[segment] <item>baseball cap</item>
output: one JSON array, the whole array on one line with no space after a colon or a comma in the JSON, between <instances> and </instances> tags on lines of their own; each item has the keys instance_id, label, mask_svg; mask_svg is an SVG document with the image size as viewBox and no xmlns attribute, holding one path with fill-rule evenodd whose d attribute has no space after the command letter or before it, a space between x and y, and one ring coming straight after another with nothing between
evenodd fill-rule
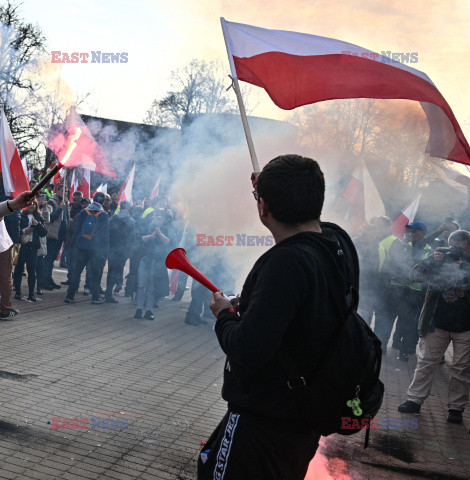
<instances>
[{"instance_id":1,"label":"baseball cap","mask_svg":"<svg viewBox=\"0 0 470 480\"><path fill-rule=\"evenodd\" d=\"M405 228L408 228L417 230L425 232L427 232L427 226L424 222L420 221L417 221L407 225L406 226Z\"/></svg>"}]
</instances>

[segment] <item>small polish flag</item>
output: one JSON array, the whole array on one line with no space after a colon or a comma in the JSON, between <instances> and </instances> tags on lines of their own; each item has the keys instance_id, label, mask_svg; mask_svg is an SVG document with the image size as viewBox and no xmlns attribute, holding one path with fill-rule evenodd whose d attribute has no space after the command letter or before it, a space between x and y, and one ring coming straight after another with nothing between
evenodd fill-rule
<instances>
[{"instance_id":1,"label":"small polish flag","mask_svg":"<svg viewBox=\"0 0 470 480\"><path fill-rule=\"evenodd\" d=\"M411 202L393 222L391 226L391 230L394 235L399 238L403 238L406 225L413 223L415 217L418 209L421 196L421 193L416 199Z\"/></svg>"},{"instance_id":2,"label":"small polish flag","mask_svg":"<svg viewBox=\"0 0 470 480\"><path fill-rule=\"evenodd\" d=\"M78 188L78 179L75 178L75 169L74 169L72 174L71 185L69 196L69 202L72 203L73 199L73 194Z\"/></svg>"},{"instance_id":3,"label":"small polish flag","mask_svg":"<svg viewBox=\"0 0 470 480\"><path fill-rule=\"evenodd\" d=\"M155 185L151 193L150 198L151 200L157 196L158 196L160 183L161 178L160 176L157 180Z\"/></svg>"},{"instance_id":4,"label":"small polish flag","mask_svg":"<svg viewBox=\"0 0 470 480\"><path fill-rule=\"evenodd\" d=\"M84 198L89 198L90 196L90 170L86 169L85 169L80 183L78 186L77 190L82 192Z\"/></svg>"},{"instance_id":5,"label":"small polish flag","mask_svg":"<svg viewBox=\"0 0 470 480\"><path fill-rule=\"evenodd\" d=\"M0 117L0 157L1 155L0 170L2 175L5 193L8 196L15 198L21 193L30 189L26 173L20 158L19 153L12 136L4 111L2 106Z\"/></svg>"},{"instance_id":6,"label":"small polish flag","mask_svg":"<svg viewBox=\"0 0 470 480\"><path fill-rule=\"evenodd\" d=\"M122 201L127 201L132 204L132 191L135 172L135 164L134 164L129 175L123 185L120 191L119 190L118 203L120 205Z\"/></svg>"},{"instance_id":7,"label":"small polish flag","mask_svg":"<svg viewBox=\"0 0 470 480\"><path fill-rule=\"evenodd\" d=\"M342 195L352 206L352 216L351 229L352 233L356 233L360 231L363 226L373 218L379 216L386 216L385 208L380 195L374 182L364 162L362 160L360 164L354 171Z\"/></svg>"}]
</instances>

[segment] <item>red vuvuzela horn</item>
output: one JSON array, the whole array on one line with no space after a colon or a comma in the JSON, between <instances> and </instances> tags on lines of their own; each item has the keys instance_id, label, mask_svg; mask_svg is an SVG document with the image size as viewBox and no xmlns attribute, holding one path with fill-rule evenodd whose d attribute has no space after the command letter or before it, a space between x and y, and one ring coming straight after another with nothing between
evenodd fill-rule
<instances>
[{"instance_id":1,"label":"red vuvuzela horn","mask_svg":"<svg viewBox=\"0 0 470 480\"><path fill-rule=\"evenodd\" d=\"M169 253L166 259L166 267L170 269L176 269L181 271L187 274L207 288L213 292L219 292L222 291L211 282L197 269L193 266L189 260L186 255L186 251L182 248L176 248Z\"/></svg>"}]
</instances>

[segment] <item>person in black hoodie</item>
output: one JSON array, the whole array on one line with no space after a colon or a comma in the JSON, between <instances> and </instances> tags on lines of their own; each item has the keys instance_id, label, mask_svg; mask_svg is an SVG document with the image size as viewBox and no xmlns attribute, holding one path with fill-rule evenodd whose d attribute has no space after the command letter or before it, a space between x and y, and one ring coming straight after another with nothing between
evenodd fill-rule
<instances>
[{"instance_id":1,"label":"person in black hoodie","mask_svg":"<svg viewBox=\"0 0 470 480\"><path fill-rule=\"evenodd\" d=\"M46 237L47 231L44 219L38 211L38 203L36 199L21 213L20 229L21 233L21 246L17 263L15 267L14 274L15 299L22 300L21 287L22 274L25 264L28 272L28 283L29 293L27 300L33 302L37 301L34 292L36 281L36 270L38 251L40 244L40 237Z\"/></svg>"},{"instance_id":2,"label":"person in black hoodie","mask_svg":"<svg viewBox=\"0 0 470 480\"><path fill-rule=\"evenodd\" d=\"M320 222L325 187L323 174L316 161L296 155L285 155L276 158L267 164L257 178L253 175L254 193L261 222L272 232L276 244L256 261L243 286L237 313L232 304L219 292L211 298L211 309L216 318L215 331L222 349L227 356L224 372L223 397L228 403L228 412L203 448L198 463L198 480L213 478L231 480L254 478L258 480L302 480L318 446L320 434L303 420L287 381L290 377L285 367L288 356L302 372L311 372L315 364L325 355L340 320L324 273L315 258L322 255L338 274L337 287L346 293L349 287L346 277L353 279L353 286L358 287L359 270L356 252L349 236L337 225Z\"/></svg>"}]
</instances>

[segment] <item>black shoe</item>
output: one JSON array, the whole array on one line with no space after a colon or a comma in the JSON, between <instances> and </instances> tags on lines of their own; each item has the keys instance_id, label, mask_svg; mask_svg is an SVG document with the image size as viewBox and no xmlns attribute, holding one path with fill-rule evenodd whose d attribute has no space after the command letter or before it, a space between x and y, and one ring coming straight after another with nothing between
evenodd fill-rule
<instances>
[{"instance_id":1,"label":"black shoe","mask_svg":"<svg viewBox=\"0 0 470 480\"><path fill-rule=\"evenodd\" d=\"M154 316L152 311L151 310L147 310L145 313L144 318L150 320L154 320Z\"/></svg>"},{"instance_id":2,"label":"black shoe","mask_svg":"<svg viewBox=\"0 0 470 480\"><path fill-rule=\"evenodd\" d=\"M202 325L206 325L208 322L204 320L202 320L199 316L195 315L189 315L191 316L186 316L185 323L190 325L197 326Z\"/></svg>"},{"instance_id":3,"label":"black shoe","mask_svg":"<svg viewBox=\"0 0 470 480\"><path fill-rule=\"evenodd\" d=\"M61 286L56 283L52 280L50 282L50 286L54 288L55 289L61 289Z\"/></svg>"},{"instance_id":4,"label":"black shoe","mask_svg":"<svg viewBox=\"0 0 470 480\"><path fill-rule=\"evenodd\" d=\"M142 309L137 309L135 314L134 317L134 318L138 319L142 319Z\"/></svg>"},{"instance_id":5,"label":"black shoe","mask_svg":"<svg viewBox=\"0 0 470 480\"><path fill-rule=\"evenodd\" d=\"M61 282L61 285L70 285L70 281L68 280L66 281Z\"/></svg>"},{"instance_id":6,"label":"black shoe","mask_svg":"<svg viewBox=\"0 0 470 480\"><path fill-rule=\"evenodd\" d=\"M17 309L11 308L8 313L0 313L0 318L7 319L5 318L10 318L16 316L20 313Z\"/></svg>"},{"instance_id":7,"label":"black shoe","mask_svg":"<svg viewBox=\"0 0 470 480\"><path fill-rule=\"evenodd\" d=\"M463 421L462 415L462 411L453 409L449 409L448 411L448 415L447 422L455 424L461 424Z\"/></svg>"},{"instance_id":8,"label":"black shoe","mask_svg":"<svg viewBox=\"0 0 470 480\"><path fill-rule=\"evenodd\" d=\"M37 289L36 294L39 295L43 295L43 290L41 289Z\"/></svg>"},{"instance_id":9,"label":"black shoe","mask_svg":"<svg viewBox=\"0 0 470 480\"><path fill-rule=\"evenodd\" d=\"M37 298L33 295L29 295L27 298L28 301L32 302L36 302L37 300Z\"/></svg>"},{"instance_id":10,"label":"black shoe","mask_svg":"<svg viewBox=\"0 0 470 480\"><path fill-rule=\"evenodd\" d=\"M73 296L71 296L67 295L64 301L64 302L68 304L72 304L75 303L75 300Z\"/></svg>"},{"instance_id":11,"label":"black shoe","mask_svg":"<svg viewBox=\"0 0 470 480\"><path fill-rule=\"evenodd\" d=\"M52 285L47 284L42 287L44 291L45 290L50 291L54 290L54 287L50 286Z\"/></svg>"},{"instance_id":12,"label":"black shoe","mask_svg":"<svg viewBox=\"0 0 470 480\"><path fill-rule=\"evenodd\" d=\"M96 304L94 305L102 304L106 301L105 300L103 297L99 297L91 300L91 304Z\"/></svg>"},{"instance_id":13,"label":"black shoe","mask_svg":"<svg viewBox=\"0 0 470 480\"><path fill-rule=\"evenodd\" d=\"M22 300L22 296L21 293L16 292L14 298L17 300Z\"/></svg>"},{"instance_id":14,"label":"black shoe","mask_svg":"<svg viewBox=\"0 0 470 480\"><path fill-rule=\"evenodd\" d=\"M402 404L398 406L398 411L402 413L407 413L418 414L420 413L421 405L415 402L408 400Z\"/></svg>"},{"instance_id":15,"label":"black shoe","mask_svg":"<svg viewBox=\"0 0 470 480\"><path fill-rule=\"evenodd\" d=\"M115 304L120 303L115 298L111 296L112 297L105 297L105 303L113 303Z\"/></svg>"},{"instance_id":16,"label":"black shoe","mask_svg":"<svg viewBox=\"0 0 470 480\"><path fill-rule=\"evenodd\" d=\"M60 263L59 267L62 268L63 268L67 269L67 265L63 263Z\"/></svg>"}]
</instances>

